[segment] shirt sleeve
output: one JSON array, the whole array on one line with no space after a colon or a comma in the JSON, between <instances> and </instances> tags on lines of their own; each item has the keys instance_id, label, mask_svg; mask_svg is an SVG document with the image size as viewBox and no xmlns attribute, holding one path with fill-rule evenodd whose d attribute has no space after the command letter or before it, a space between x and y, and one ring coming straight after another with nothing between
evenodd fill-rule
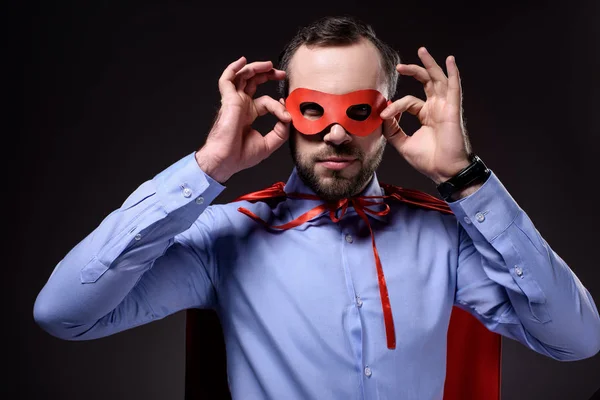
<instances>
[{"instance_id":1,"label":"shirt sleeve","mask_svg":"<svg viewBox=\"0 0 600 400\"><path fill-rule=\"evenodd\" d=\"M212 307L215 298L213 280L215 264L212 253L210 232L216 221L210 204L225 188L200 170L193 153L180 160L138 187L125 201L120 208L113 211L86 237L72 249L57 265L37 297L33 309L34 319L43 329L54 336L69 340L84 340L106 336L149 322L190 307Z\"/></svg>"},{"instance_id":2,"label":"shirt sleeve","mask_svg":"<svg viewBox=\"0 0 600 400\"><path fill-rule=\"evenodd\" d=\"M493 172L485 183L474 193L458 201L449 203L459 222L460 241L455 304L476 316L488 329L518 341L537 352L561 361L569 361L591 357L600 351L600 320L597 308L591 295L575 274L558 254L554 252L536 229L530 219L510 195Z\"/></svg>"}]
</instances>

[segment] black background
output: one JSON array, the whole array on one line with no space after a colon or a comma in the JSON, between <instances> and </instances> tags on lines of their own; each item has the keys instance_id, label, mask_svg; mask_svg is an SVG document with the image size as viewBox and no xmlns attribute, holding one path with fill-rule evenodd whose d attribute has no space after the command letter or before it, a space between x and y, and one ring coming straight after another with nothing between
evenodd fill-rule
<instances>
[{"instance_id":1,"label":"black background","mask_svg":"<svg viewBox=\"0 0 600 400\"><path fill-rule=\"evenodd\" d=\"M58 261L139 185L202 144L219 103L217 79L226 65L244 54L249 60L276 60L279 52L298 27L321 15L353 14L372 24L379 36L399 51L404 62L419 62L415 51L424 44L440 63L448 54L455 54L463 81L465 117L474 149L492 168L555 251L568 263L597 301L600 297L600 273L597 259L598 217L595 191L598 182L600 85L600 11L597 1L531 2L498 2L406 1L381 2L244 2L242 7L233 3L169 2L160 3L100 2L9 3L6 22L5 71L7 105L3 130L5 226L4 252L10 255L2 265L5 302L3 364L8 368L1 385L7 399L183 399L185 372L185 312L100 340L68 343L51 337L36 326L31 315L35 298ZM546 358L513 341L503 340L502 399L587 399L600 387L600 355L583 361L565 363ZM227 202L239 195L287 178L292 166L286 144L271 157L255 168L236 174L216 202ZM410 168L390 146L378 173L380 181L436 193L430 181ZM206 370L224 378L221 343L206 341ZM410 93L422 96L421 88L408 78L401 80L397 97ZM219 326L206 314L207 337L219 338ZM266 84L260 92L275 95L275 84ZM212 399L210 382L206 382L206 399ZM267 118L258 125L266 128L273 122ZM414 121L406 120L408 130L414 129Z\"/></svg>"}]
</instances>

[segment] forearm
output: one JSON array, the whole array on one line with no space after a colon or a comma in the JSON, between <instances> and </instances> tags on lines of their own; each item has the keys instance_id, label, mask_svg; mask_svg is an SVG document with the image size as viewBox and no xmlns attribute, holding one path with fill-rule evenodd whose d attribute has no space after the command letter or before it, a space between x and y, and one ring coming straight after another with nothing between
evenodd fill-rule
<instances>
[{"instance_id":1,"label":"forearm","mask_svg":"<svg viewBox=\"0 0 600 400\"><path fill-rule=\"evenodd\" d=\"M520 209L498 180L494 176L481 190L451 205L458 219L469 236L480 258L480 266L491 281L503 287L510 304L501 304L495 316L500 322L507 322L502 328L505 333L518 339L535 350L561 360L569 360L589 357L597 353L600 346L600 318L592 297L565 262L546 243L524 211ZM481 291L481 297L493 292Z\"/></svg>"},{"instance_id":2,"label":"forearm","mask_svg":"<svg viewBox=\"0 0 600 400\"><path fill-rule=\"evenodd\" d=\"M37 297L34 308L34 319L46 330L53 335L65 338L74 338L81 334L121 305L119 318L113 315L115 329L123 329L123 323L131 325L142 323L152 313L141 291L131 292L142 277L175 242L176 235L186 231L223 188L204 176L195 163L193 156L188 156L143 184L130 196L120 208L108 215L96 229L68 253L60 262ZM133 293L128 300L124 302L129 293ZM105 333L111 333L109 328Z\"/></svg>"},{"instance_id":3,"label":"forearm","mask_svg":"<svg viewBox=\"0 0 600 400\"><path fill-rule=\"evenodd\" d=\"M568 265L557 255L537 232L528 217L522 211L512 224L491 244L502 254L505 263L500 270L511 277L517 284L518 288L507 291L511 303L525 331L543 345L543 350L538 347L539 352L545 351L549 356L561 360L575 360L590 357L596 354L600 348L600 320L596 306L591 295Z\"/></svg>"}]
</instances>

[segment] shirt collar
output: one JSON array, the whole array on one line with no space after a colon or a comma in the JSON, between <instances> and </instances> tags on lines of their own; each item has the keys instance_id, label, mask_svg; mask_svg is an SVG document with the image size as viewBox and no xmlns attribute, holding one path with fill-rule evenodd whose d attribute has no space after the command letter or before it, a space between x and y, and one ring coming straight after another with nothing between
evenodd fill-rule
<instances>
[{"instance_id":1,"label":"shirt collar","mask_svg":"<svg viewBox=\"0 0 600 400\"><path fill-rule=\"evenodd\" d=\"M297 218L311 209L323 203L323 200L315 200L295 198L288 198L285 202L293 220ZM295 166L284 187L285 193L301 193L315 195L314 191L304 184L298 174ZM384 191L379 184L376 173L374 173L369 183L359 196L380 196L384 195ZM382 204L368 207L375 211L379 211L383 209L383 199L372 199L372 201ZM368 217L383 221L387 221L387 216L380 216L367 214ZM349 206L345 214L355 214L354 208ZM327 213L322 214L327 216Z\"/></svg>"}]
</instances>

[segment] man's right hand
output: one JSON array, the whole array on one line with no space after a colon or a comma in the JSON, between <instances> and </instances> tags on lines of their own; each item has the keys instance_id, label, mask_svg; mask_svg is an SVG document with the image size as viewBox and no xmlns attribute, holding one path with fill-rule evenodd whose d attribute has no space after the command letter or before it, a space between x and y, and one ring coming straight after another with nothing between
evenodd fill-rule
<instances>
[{"instance_id":1,"label":"man's right hand","mask_svg":"<svg viewBox=\"0 0 600 400\"><path fill-rule=\"evenodd\" d=\"M214 124L204 144L196 153L196 159L201 169L212 178L221 183L225 182L234 174L244 169L252 167L268 157L288 139L291 116L286 110L282 101L279 102L267 95L254 99L257 86L270 80L281 80L285 78L285 71L274 69L271 61L257 62L246 64L246 59L242 57L226 68L219 80L219 89L221 96L221 106ZM264 136L251 127L255 119L268 113L274 114L279 120L271 131Z\"/></svg>"}]
</instances>

